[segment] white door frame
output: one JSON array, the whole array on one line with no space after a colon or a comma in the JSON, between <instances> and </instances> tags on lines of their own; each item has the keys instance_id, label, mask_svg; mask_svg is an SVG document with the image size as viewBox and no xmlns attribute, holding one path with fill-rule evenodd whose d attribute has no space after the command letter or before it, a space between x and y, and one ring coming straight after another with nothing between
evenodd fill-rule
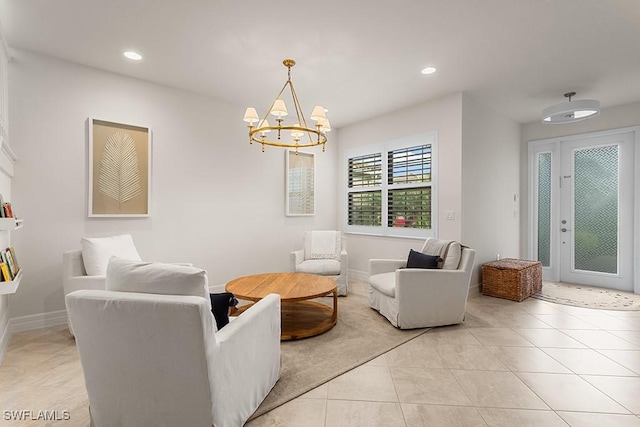
<instances>
[{"instance_id":1,"label":"white door frame","mask_svg":"<svg viewBox=\"0 0 640 427\"><path fill-rule=\"evenodd\" d=\"M528 211L527 215L528 221L528 234L527 259L537 259L537 219L534 215L534 211L537 193L536 188L537 180L533 178L537 176L537 158L535 154L541 151L553 152L552 158L559 158L558 154L553 147L559 147L559 141L571 141L590 138L608 136L631 132L634 132L634 174L633 178L634 188L634 199L632 203L634 208L633 219L634 228L633 233L633 273L634 293L640 294L640 268L638 261L640 254L640 126L636 126L610 130L573 135L537 140L528 141ZM560 258L558 241L552 232L551 262L554 266L559 265ZM553 270L543 268L543 274L546 280L558 281L560 273L559 267ZM552 185L552 202L559 206L560 195L556 185ZM555 180L560 174L559 165L556 160L552 165L552 176ZM560 222L559 213L552 215L551 221L554 228Z\"/></svg>"}]
</instances>

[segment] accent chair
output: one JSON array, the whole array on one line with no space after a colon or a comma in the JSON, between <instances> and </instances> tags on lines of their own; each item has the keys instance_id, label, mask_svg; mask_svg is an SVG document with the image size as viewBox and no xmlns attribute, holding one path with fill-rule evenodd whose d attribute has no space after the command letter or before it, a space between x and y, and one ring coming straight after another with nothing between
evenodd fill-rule
<instances>
[{"instance_id":1,"label":"accent chair","mask_svg":"<svg viewBox=\"0 0 640 427\"><path fill-rule=\"evenodd\" d=\"M340 231L328 230L330 231L306 231L304 235L304 248L290 253L291 271L305 273L327 276L331 276L336 279L337 289L339 296L346 296L348 292L348 256L347 252L346 239Z\"/></svg>"},{"instance_id":2,"label":"accent chair","mask_svg":"<svg viewBox=\"0 0 640 427\"><path fill-rule=\"evenodd\" d=\"M391 324L400 329L422 328L456 324L464 320L472 270L476 251L467 247L463 247L457 242L427 239L420 253L415 253L418 257L425 254L438 260L438 266L434 265L426 268L407 268L408 259L370 259L369 267L368 291L370 306L387 318Z\"/></svg>"},{"instance_id":3,"label":"accent chair","mask_svg":"<svg viewBox=\"0 0 640 427\"><path fill-rule=\"evenodd\" d=\"M130 267L121 259L116 269L106 272L107 290L78 290L66 295L67 309L75 335L87 391L92 426L197 426L236 427L244 424L274 386L280 376L280 297L275 294L268 295L218 331L210 307L205 271L193 267L133 262Z\"/></svg>"}]
</instances>

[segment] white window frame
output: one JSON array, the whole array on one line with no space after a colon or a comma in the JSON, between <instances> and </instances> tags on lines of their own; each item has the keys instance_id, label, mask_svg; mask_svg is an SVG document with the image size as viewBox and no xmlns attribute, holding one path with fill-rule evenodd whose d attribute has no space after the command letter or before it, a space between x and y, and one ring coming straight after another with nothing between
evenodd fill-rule
<instances>
[{"instance_id":1,"label":"white window frame","mask_svg":"<svg viewBox=\"0 0 640 427\"><path fill-rule=\"evenodd\" d=\"M390 237L425 239L429 237L436 237L438 211L437 206L438 172L437 161L437 131L428 133L404 137L381 144L359 147L345 151L344 163L345 167L344 183L344 229L346 233ZM388 211L388 190L393 189L424 187L431 187L431 229L389 227L387 223ZM388 152L395 150L413 147L427 144L431 145L431 183L388 184ZM381 226L371 226L349 225L349 194L363 191L381 191ZM376 154L381 152L382 162L382 182L380 186L349 188L349 159L361 156Z\"/></svg>"}]
</instances>

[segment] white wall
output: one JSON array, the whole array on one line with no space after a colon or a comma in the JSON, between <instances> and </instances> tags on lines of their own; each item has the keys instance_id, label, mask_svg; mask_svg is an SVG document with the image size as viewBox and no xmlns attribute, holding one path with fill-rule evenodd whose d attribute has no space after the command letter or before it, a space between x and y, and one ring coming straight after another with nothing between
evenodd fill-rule
<instances>
[{"instance_id":1,"label":"white wall","mask_svg":"<svg viewBox=\"0 0 640 427\"><path fill-rule=\"evenodd\" d=\"M80 236L102 236L131 232L142 257L147 260L192 262L208 271L211 284L222 283L240 275L289 269L289 251L301 248L303 231L309 229L331 229L337 226L335 202L337 151L330 138L325 154L316 149L316 215L312 217L285 217L284 212L284 149L267 148L264 154L257 145L250 146L242 117L245 106L231 105L206 97L74 64L17 49L10 67L10 95L12 146L18 157L13 188L13 206L25 219L25 226L13 239L25 277L11 303L11 317L19 317L64 310L61 280L61 260L63 251L79 248ZM152 217L147 219L87 219L87 117L151 127L153 137Z\"/></svg>"},{"instance_id":2,"label":"white wall","mask_svg":"<svg viewBox=\"0 0 640 427\"><path fill-rule=\"evenodd\" d=\"M462 123L462 242L476 250L475 266L471 281L473 287L481 282L481 264L495 260L498 253L501 258L513 257L520 257L519 239L520 231L520 202L513 199L515 194L520 200L519 172L520 144L520 124L504 117L465 94L463 98Z\"/></svg>"},{"instance_id":3,"label":"white wall","mask_svg":"<svg viewBox=\"0 0 640 427\"><path fill-rule=\"evenodd\" d=\"M439 238L461 240L461 228L460 213L462 209L461 196L461 136L462 94L458 93L441 99L394 112L349 126L340 129L340 144L338 158L340 178L338 202L338 223L344 229L344 218L345 198L344 193L345 151L351 148L378 144L404 137L435 131L438 135L438 193L437 208L438 228L437 233ZM407 257L410 249L421 249L423 240L368 236L348 234L349 269L358 274L366 274L368 270L368 260L372 258L402 258ZM446 209L456 211L456 220L445 221L443 213Z\"/></svg>"},{"instance_id":4,"label":"white wall","mask_svg":"<svg viewBox=\"0 0 640 427\"><path fill-rule=\"evenodd\" d=\"M522 126L521 139L520 167L521 209L521 250L525 255L530 244L528 231L531 226L527 216L529 207L528 182L528 141L547 139L564 136L581 134L640 125L640 102L630 104L602 109L598 116L584 121L571 124L555 125L544 124L540 122L529 123ZM637 204L640 197L640 186L636 184L635 194ZM636 237L640 231L634 230ZM638 152L635 157L638 159Z\"/></svg>"}]
</instances>

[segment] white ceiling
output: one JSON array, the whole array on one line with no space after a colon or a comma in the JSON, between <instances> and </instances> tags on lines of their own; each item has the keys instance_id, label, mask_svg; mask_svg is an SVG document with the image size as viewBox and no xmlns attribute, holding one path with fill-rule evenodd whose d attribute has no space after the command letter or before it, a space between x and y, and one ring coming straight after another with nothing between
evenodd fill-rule
<instances>
[{"instance_id":1,"label":"white ceiling","mask_svg":"<svg viewBox=\"0 0 640 427\"><path fill-rule=\"evenodd\" d=\"M0 0L0 20L10 47L31 50L62 59L219 98L239 106L239 117L249 104L264 113L286 80L286 69L280 62L289 56L298 62L292 71L292 79L307 116L315 103L326 107L334 128L460 91L465 91L481 102L521 123L539 120L542 108L565 100L564 92L577 91L575 99L596 98L606 107L640 101L640 0L401 0L397 1L361 0L325 0L321 2L286 0L181 0ZM121 53L130 48L145 56L138 64L124 58ZM425 65L435 65L439 72L428 77L419 73Z\"/></svg>"}]
</instances>

